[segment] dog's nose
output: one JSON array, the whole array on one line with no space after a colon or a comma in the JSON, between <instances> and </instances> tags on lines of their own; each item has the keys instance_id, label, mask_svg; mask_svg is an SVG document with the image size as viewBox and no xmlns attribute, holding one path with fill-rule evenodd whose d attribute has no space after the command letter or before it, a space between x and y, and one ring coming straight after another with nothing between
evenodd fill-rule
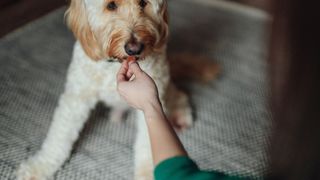
<instances>
[{"instance_id":1,"label":"dog's nose","mask_svg":"<svg viewBox=\"0 0 320 180\"><path fill-rule=\"evenodd\" d=\"M138 55L142 52L144 48L144 44L143 43L133 42L128 42L125 46L125 50L128 55L130 56L134 55Z\"/></svg>"}]
</instances>

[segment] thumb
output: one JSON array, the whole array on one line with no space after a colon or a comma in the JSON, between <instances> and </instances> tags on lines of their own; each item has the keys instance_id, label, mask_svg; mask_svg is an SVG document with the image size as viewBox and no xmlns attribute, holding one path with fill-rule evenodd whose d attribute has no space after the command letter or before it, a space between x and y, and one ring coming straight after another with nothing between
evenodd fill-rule
<instances>
[{"instance_id":1,"label":"thumb","mask_svg":"<svg viewBox=\"0 0 320 180\"><path fill-rule=\"evenodd\" d=\"M136 76L141 74L144 72L142 70L138 64L139 63L134 62L136 63L131 63L129 66L129 70L134 74L135 74Z\"/></svg>"}]
</instances>

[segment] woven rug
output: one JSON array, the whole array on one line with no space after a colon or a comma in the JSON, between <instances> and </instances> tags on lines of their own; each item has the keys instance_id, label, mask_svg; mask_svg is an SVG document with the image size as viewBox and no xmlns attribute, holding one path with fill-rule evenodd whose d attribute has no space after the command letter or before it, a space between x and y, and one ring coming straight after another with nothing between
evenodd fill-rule
<instances>
[{"instance_id":1,"label":"woven rug","mask_svg":"<svg viewBox=\"0 0 320 180\"><path fill-rule=\"evenodd\" d=\"M171 39L169 45L169 52L195 52L215 59L222 66L222 72L218 79L205 85L196 83L181 82L182 86L190 92L191 102L194 107L196 121L194 127L181 133L180 136L191 157L197 162L202 169L220 171L233 174L256 176L262 176L266 171L268 136L271 126L270 121L271 117L267 105L268 89L266 76L267 66L265 62L266 54L266 42L268 35L265 29L268 23L268 16L257 10L219 1L201 0L194 1L188 0L173 0L169 2L171 30ZM70 61L74 40L72 35L66 27L63 21L63 15L66 8L61 8L40 19L33 22L28 25L13 32L0 40L0 180L13 179L13 173L18 164L39 149L47 133L59 95L63 90L67 67ZM112 123L108 121L108 108L99 105L92 113L91 117L74 148L72 155L62 168L54 177L58 180L98 180L133 179L133 144L136 130L133 113L129 113L126 121L118 123Z\"/></svg>"}]
</instances>

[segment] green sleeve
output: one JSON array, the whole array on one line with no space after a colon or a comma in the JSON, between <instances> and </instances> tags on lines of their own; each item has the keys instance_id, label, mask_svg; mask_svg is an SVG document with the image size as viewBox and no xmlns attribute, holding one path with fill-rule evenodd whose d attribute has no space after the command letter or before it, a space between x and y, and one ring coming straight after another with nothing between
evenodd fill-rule
<instances>
[{"instance_id":1,"label":"green sleeve","mask_svg":"<svg viewBox=\"0 0 320 180\"><path fill-rule=\"evenodd\" d=\"M209 172L210 171L201 171L198 167L189 157L185 156L180 156L176 157L170 158L159 163L156 167L154 172L155 180L248 180L248 178L244 178L240 177L226 175L222 173L213 171Z\"/></svg>"}]
</instances>

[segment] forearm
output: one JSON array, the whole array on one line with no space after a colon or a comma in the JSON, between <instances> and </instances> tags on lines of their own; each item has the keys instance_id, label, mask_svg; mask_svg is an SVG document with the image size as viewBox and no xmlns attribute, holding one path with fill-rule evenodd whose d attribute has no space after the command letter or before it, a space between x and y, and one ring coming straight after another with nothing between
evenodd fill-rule
<instances>
[{"instance_id":1,"label":"forearm","mask_svg":"<svg viewBox=\"0 0 320 180\"><path fill-rule=\"evenodd\" d=\"M148 107L144 112L146 121L148 128L152 153L155 166L160 162L171 157L183 155L187 155L187 154L182 144L176 134L174 130L168 121L164 114L160 103L154 103Z\"/></svg>"}]
</instances>

